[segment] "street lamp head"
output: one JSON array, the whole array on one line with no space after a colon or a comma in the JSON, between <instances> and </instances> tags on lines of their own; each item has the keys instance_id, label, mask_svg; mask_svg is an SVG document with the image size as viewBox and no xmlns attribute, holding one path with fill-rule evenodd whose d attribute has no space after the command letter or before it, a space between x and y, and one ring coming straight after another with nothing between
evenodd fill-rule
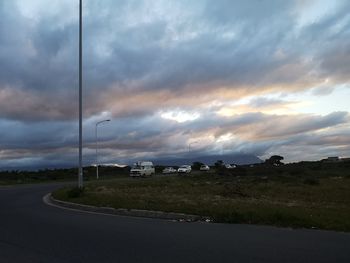
<instances>
[{"instance_id":1,"label":"street lamp head","mask_svg":"<svg viewBox=\"0 0 350 263\"><path fill-rule=\"evenodd\" d=\"M102 123L112 121L109 119L105 119L107 120L103 120L96 123L96 126Z\"/></svg>"}]
</instances>

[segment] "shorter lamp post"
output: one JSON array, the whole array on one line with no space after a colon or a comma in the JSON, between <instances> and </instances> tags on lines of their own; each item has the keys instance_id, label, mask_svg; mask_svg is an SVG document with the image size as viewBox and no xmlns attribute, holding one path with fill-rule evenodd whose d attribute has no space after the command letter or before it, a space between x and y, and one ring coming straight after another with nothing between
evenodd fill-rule
<instances>
[{"instance_id":1,"label":"shorter lamp post","mask_svg":"<svg viewBox=\"0 0 350 263\"><path fill-rule=\"evenodd\" d=\"M98 168L99 164L98 163L98 142L97 131L98 125L105 122L109 122L111 120L109 119L105 120L103 120L96 123L95 126L95 132L96 148L96 179L99 179L99 173Z\"/></svg>"},{"instance_id":2,"label":"shorter lamp post","mask_svg":"<svg viewBox=\"0 0 350 263\"><path fill-rule=\"evenodd\" d=\"M198 143L198 141L194 141L196 142L192 142L188 144L188 152L190 153L192 143L193 144Z\"/></svg>"}]
</instances>

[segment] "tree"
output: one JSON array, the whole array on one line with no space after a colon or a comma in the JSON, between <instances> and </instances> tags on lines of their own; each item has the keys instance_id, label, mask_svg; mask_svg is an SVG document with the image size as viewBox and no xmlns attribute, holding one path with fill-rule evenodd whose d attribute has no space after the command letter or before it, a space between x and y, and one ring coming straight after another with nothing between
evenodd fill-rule
<instances>
[{"instance_id":1,"label":"tree","mask_svg":"<svg viewBox=\"0 0 350 263\"><path fill-rule=\"evenodd\" d=\"M214 164L216 168L219 168L224 166L224 162L221 160L216 160L218 161L214 163L216 164Z\"/></svg>"},{"instance_id":2,"label":"tree","mask_svg":"<svg viewBox=\"0 0 350 263\"><path fill-rule=\"evenodd\" d=\"M278 155L274 155L272 156L268 159L265 160L266 165L267 164L279 166L277 165L283 165L283 162L280 161L284 159L284 157Z\"/></svg>"},{"instance_id":3,"label":"tree","mask_svg":"<svg viewBox=\"0 0 350 263\"><path fill-rule=\"evenodd\" d=\"M203 166L203 163L199 162L193 162L192 167L193 170L199 170L202 164Z\"/></svg>"}]
</instances>

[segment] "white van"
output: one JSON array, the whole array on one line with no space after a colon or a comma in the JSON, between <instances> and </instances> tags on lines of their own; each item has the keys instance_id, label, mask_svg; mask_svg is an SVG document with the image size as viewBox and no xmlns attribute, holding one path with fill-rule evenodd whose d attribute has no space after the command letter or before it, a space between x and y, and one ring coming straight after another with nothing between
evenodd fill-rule
<instances>
[{"instance_id":1,"label":"white van","mask_svg":"<svg viewBox=\"0 0 350 263\"><path fill-rule=\"evenodd\" d=\"M147 176L151 176L155 174L155 169L153 163L149 161L140 161L136 163L135 163L131 170L130 171L130 176L134 177Z\"/></svg>"}]
</instances>

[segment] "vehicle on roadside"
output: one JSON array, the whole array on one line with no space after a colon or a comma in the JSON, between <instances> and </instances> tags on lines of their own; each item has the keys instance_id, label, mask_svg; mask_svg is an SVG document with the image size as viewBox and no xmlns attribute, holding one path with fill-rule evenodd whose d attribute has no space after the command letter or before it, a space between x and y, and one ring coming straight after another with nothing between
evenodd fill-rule
<instances>
[{"instance_id":1,"label":"vehicle on roadside","mask_svg":"<svg viewBox=\"0 0 350 263\"><path fill-rule=\"evenodd\" d=\"M170 174L178 172L176 171L178 170L172 167L165 167L167 168L163 169L162 173L165 174Z\"/></svg>"},{"instance_id":2,"label":"vehicle on roadside","mask_svg":"<svg viewBox=\"0 0 350 263\"><path fill-rule=\"evenodd\" d=\"M225 168L229 169L233 169L237 167L235 164L225 164Z\"/></svg>"},{"instance_id":3,"label":"vehicle on roadside","mask_svg":"<svg viewBox=\"0 0 350 263\"><path fill-rule=\"evenodd\" d=\"M193 170L192 169L190 165L183 165L179 167L177 171L179 173L189 173Z\"/></svg>"},{"instance_id":4,"label":"vehicle on roadside","mask_svg":"<svg viewBox=\"0 0 350 263\"><path fill-rule=\"evenodd\" d=\"M204 164L200 166L200 171L209 171L210 169L211 168L207 165Z\"/></svg>"},{"instance_id":5,"label":"vehicle on roadside","mask_svg":"<svg viewBox=\"0 0 350 263\"><path fill-rule=\"evenodd\" d=\"M133 177L140 177L151 176L155 174L155 169L153 163L149 161L139 161L134 164L130 171L130 176Z\"/></svg>"}]
</instances>

